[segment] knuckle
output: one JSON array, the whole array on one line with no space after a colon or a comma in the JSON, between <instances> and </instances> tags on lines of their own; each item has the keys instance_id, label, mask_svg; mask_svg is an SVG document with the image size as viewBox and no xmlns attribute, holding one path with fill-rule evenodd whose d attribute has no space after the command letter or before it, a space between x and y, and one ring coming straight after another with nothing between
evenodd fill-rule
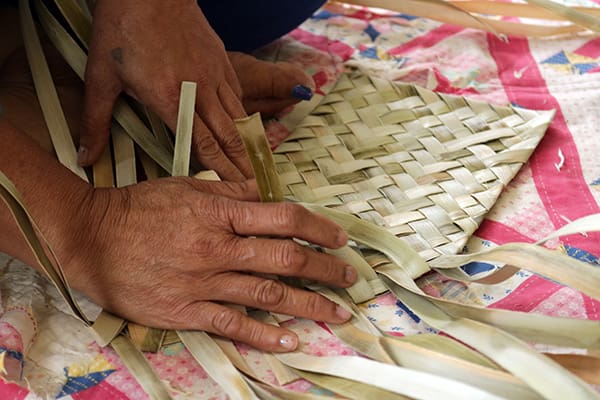
<instances>
[{"instance_id":1,"label":"knuckle","mask_svg":"<svg viewBox=\"0 0 600 400\"><path fill-rule=\"evenodd\" d=\"M335 261L330 259L329 256L327 260L324 264L323 268L320 269L321 278L320 279L325 282L340 282L338 281L344 282L344 268L337 266Z\"/></svg>"},{"instance_id":2,"label":"knuckle","mask_svg":"<svg viewBox=\"0 0 600 400\"><path fill-rule=\"evenodd\" d=\"M279 306L284 302L285 298L285 289L284 285L280 282L273 280L265 280L257 285L254 290L253 294L259 306L264 306L268 308L271 308Z\"/></svg>"},{"instance_id":3,"label":"knuckle","mask_svg":"<svg viewBox=\"0 0 600 400\"><path fill-rule=\"evenodd\" d=\"M227 211L229 220L236 225L241 226L251 226L255 221L256 217L254 213L250 212L245 208L241 206L240 202L233 202L233 206L229 207Z\"/></svg>"},{"instance_id":4,"label":"knuckle","mask_svg":"<svg viewBox=\"0 0 600 400\"><path fill-rule=\"evenodd\" d=\"M305 310L308 316L316 316L322 314L328 308L324 306L323 301L324 299L319 295L312 293L310 293L305 300L303 304Z\"/></svg>"},{"instance_id":5,"label":"knuckle","mask_svg":"<svg viewBox=\"0 0 600 400\"><path fill-rule=\"evenodd\" d=\"M241 155L245 154L245 148L242 140L240 136L234 126L231 126L229 130L230 133L221 138L222 145L226 149L228 153L232 154Z\"/></svg>"},{"instance_id":6,"label":"knuckle","mask_svg":"<svg viewBox=\"0 0 600 400\"><path fill-rule=\"evenodd\" d=\"M297 230L301 225L301 211L302 207L291 203L282 203L277 205L276 211L274 215L274 223L279 227L285 228L293 232Z\"/></svg>"},{"instance_id":7,"label":"knuckle","mask_svg":"<svg viewBox=\"0 0 600 400\"><path fill-rule=\"evenodd\" d=\"M304 250L301 246L296 244L291 241L284 241L279 244L280 245L275 247L275 261L284 268L293 272L299 272L303 270L307 262L307 256Z\"/></svg>"},{"instance_id":8,"label":"knuckle","mask_svg":"<svg viewBox=\"0 0 600 400\"><path fill-rule=\"evenodd\" d=\"M174 109L177 105L179 101L180 89L175 80L176 79L167 77L160 80L161 83L157 84L155 88L156 92L155 96L155 100L158 104L159 107L163 108Z\"/></svg>"},{"instance_id":9,"label":"knuckle","mask_svg":"<svg viewBox=\"0 0 600 400\"><path fill-rule=\"evenodd\" d=\"M238 312L228 309L220 311L213 315L210 321L210 326L214 332L223 336L238 336L242 332L243 324L241 316Z\"/></svg>"},{"instance_id":10,"label":"knuckle","mask_svg":"<svg viewBox=\"0 0 600 400\"><path fill-rule=\"evenodd\" d=\"M208 195L202 197L201 203L197 209L202 210L202 214L204 217L211 216L219 220L226 220L230 219L239 207L235 206L233 201L222 196L212 195Z\"/></svg>"},{"instance_id":11,"label":"knuckle","mask_svg":"<svg viewBox=\"0 0 600 400\"><path fill-rule=\"evenodd\" d=\"M265 335L266 331L264 325L256 325L258 326L253 326L245 332L246 336L245 342L253 344L257 347L262 343L263 343L265 339Z\"/></svg>"},{"instance_id":12,"label":"knuckle","mask_svg":"<svg viewBox=\"0 0 600 400\"><path fill-rule=\"evenodd\" d=\"M199 152L203 157L212 158L216 158L221 152L220 145L216 142L212 136L205 135L205 136L198 138L196 146Z\"/></svg>"}]
</instances>

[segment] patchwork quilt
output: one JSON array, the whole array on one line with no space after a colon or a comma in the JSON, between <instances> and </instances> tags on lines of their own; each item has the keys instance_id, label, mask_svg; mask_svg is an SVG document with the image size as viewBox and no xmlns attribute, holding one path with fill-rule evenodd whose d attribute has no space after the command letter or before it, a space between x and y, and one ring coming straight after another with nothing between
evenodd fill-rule
<instances>
[{"instance_id":1,"label":"patchwork quilt","mask_svg":"<svg viewBox=\"0 0 600 400\"><path fill-rule=\"evenodd\" d=\"M382 78L419 85L438 92L459 95L500 105L506 104L536 110L556 110L556 115L544 138L528 162L508 186L464 250L473 251L510 242L535 242L570 221L600 211L600 139L597 131L600 119L600 38L588 35L540 39L505 37L390 12L328 5L291 33L259 51L256 56L274 61L283 60L299 64L314 78L317 88L315 100L288 111L266 125L271 144L276 147L331 88L345 69L351 67ZM0 349L7 371L16 371L13 380L22 377L19 385L0 380L0 398L13 400L56 398L67 400L144 399L148 398L111 348L99 348L89 330L69 314L50 282L20 262L0 253ZM492 286L457 283L435 274L428 274L417 282L429 294L491 307L572 318L600 320L600 302L581 293L522 270L504 283ZM227 397L180 344L173 344L146 356L176 399L219 399ZM383 330L398 336L435 331L389 295L384 295L362 305L370 320ZM318 322L295 319L285 325L299 333L306 352L315 355L343 355L355 353ZM600 234L590 233L571 236L548 242L547 246L599 267ZM261 353L242 345L241 352L262 376L275 383L276 379ZM285 386L298 391L325 394L305 381L300 380ZM493 268L484 262L467 265L469 274ZM89 315L98 314L98 308L80 296ZM567 352L574 350L537 346L540 351ZM581 5L594 6L591 0L580 0Z\"/></svg>"}]
</instances>

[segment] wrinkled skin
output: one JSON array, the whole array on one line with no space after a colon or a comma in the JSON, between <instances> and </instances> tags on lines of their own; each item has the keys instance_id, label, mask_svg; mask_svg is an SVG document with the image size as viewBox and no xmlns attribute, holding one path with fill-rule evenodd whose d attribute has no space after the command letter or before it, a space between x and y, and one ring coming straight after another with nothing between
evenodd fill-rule
<instances>
[{"instance_id":1,"label":"wrinkled skin","mask_svg":"<svg viewBox=\"0 0 600 400\"><path fill-rule=\"evenodd\" d=\"M82 250L68 262L72 265L89 266L77 275L73 284L83 288L88 295L114 312L129 319L154 326L184 329L201 329L239 340L272 351L295 348L296 337L277 328L259 323L220 303L226 302L336 323L345 321L349 314L321 296L260 276L255 273L302 277L336 287L348 287L356 280L356 272L339 259L300 245L288 238L295 237L330 248L337 248L347 241L346 235L338 226L294 204L263 204L237 200L248 200L254 191L245 184L204 182L188 178L172 178L135 185L123 190L96 191L94 202L97 208L93 213L103 217L92 225L100 227L77 247Z\"/></svg>"},{"instance_id":2,"label":"wrinkled skin","mask_svg":"<svg viewBox=\"0 0 600 400\"><path fill-rule=\"evenodd\" d=\"M98 159L107 142L111 114L116 97L123 91L137 99L159 115L174 132L176 125L179 94L181 81L192 81L198 83L193 138L193 154L206 168L216 170L224 180L240 181L253 175L242 141L235 128L233 120L245 116L244 104L251 110L273 112L290 104L291 87L287 85L266 85L272 80L265 75L253 78L252 72L267 72L261 68L255 69L256 60L238 53L227 54L221 41L208 23L194 0L181 0L169 2L158 0L99 0L94 11L93 36L86 73L86 83L82 133L80 145L79 160L82 165L89 165ZM293 85L313 86L311 79L288 65L279 69L293 79ZM269 103L257 102L257 92L271 91ZM240 82L235 72L246 71L246 82ZM248 94L246 102L242 103L242 90Z\"/></svg>"},{"instance_id":3,"label":"wrinkled skin","mask_svg":"<svg viewBox=\"0 0 600 400\"><path fill-rule=\"evenodd\" d=\"M4 109L0 122L0 140L7 144L0 149L0 167L19 188L33 216L61 261L70 284L110 311L141 324L155 327L185 329L200 329L226 336L269 351L287 351L296 348L298 340L292 331L255 322L226 304L233 303L335 323L347 321L349 314L321 296L266 278L264 274L302 277L338 287L349 287L356 279L356 271L337 258L298 245L290 238L297 238L335 249L347 242L346 234L335 224L296 205L256 203L256 188L253 182L203 182L188 178L172 178L150 181L119 189L93 189L57 163L51 155L45 128L22 50L4 63L0 72L0 103ZM249 107L272 107L280 101L292 101L279 96L274 88L286 86L290 76L299 76L294 68L286 65L265 65L239 54L240 59L254 69L253 77L270 76L263 86L244 79L249 89L243 102ZM60 58L50 50L49 55L51 67L71 130L79 131L82 87ZM4 206L0 204L0 249L21 259L38 268Z\"/></svg>"}]
</instances>

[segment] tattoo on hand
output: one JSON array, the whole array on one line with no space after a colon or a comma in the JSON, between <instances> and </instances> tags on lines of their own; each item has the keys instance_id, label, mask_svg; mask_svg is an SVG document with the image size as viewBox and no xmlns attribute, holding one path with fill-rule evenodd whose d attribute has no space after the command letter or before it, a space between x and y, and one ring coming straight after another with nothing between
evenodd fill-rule
<instances>
[{"instance_id":1,"label":"tattoo on hand","mask_svg":"<svg viewBox=\"0 0 600 400\"><path fill-rule=\"evenodd\" d=\"M119 48L114 48L110 53L113 59L120 64L123 64L123 53L122 48L118 47Z\"/></svg>"}]
</instances>

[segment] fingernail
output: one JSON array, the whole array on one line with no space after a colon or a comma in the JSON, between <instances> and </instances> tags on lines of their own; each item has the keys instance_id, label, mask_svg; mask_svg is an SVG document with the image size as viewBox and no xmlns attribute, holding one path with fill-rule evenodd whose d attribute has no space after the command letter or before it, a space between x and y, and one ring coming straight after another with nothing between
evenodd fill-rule
<instances>
[{"instance_id":1,"label":"fingernail","mask_svg":"<svg viewBox=\"0 0 600 400\"><path fill-rule=\"evenodd\" d=\"M356 280L356 273L355 269L351 266L346 266L345 269L345 281L348 283L354 283Z\"/></svg>"},{"instance_id":2,"label":"fingernail","mask_svg":"<svg viewBox=\"0 0 600 400\"><path fill-rule=\"evenodd\" d=\"M348 236L346 232L342 231L340 231L337 236L336 239L336 244L340 247L341 247L347 244L348 240Z\"/></svg>"},{"instance_id":3,"label":"fingernail","mask_svg":"<svg viewBox=\"0 0 600 400\"><path fill-rule=\"evenodd\" d=\"M279 342L280 346L287 350L294 350L297 346L297 341L295 337L290 335L283 335L279 340Z\"/></svg>"},{"instance_id":4,"label":"fingernail","mask_svg":"<svg viewBox=\"0 0 600 400\"><path fill-rule=\"evenodd\" d=\"M349 311L342 307L338 305L336 308L336 315L344 321L350 319L351 315L351 314Z\"/></svg>"},{"instance_id":5,"label":"fingernail","mask_svg":"<svg viewBox=\"0 0 600 400\"><path fill-rule=\"evenodd\" d=\"M302 85L296 85L295 87L294 85L292 92L292 96L298 99L307 101L311 99L313 97L313 93L311 89L309 87Z\"/></svg>"},{"instance_id":6,"label":"fingernail","mask_svg":"<svg viewBox=\"0 0 600 400\"><path fill-rule=\"evenodd\" d=\"M84 146L79 146L78 153L77 161L79 165L83 166L87 165L88 157L88 149Z\"/></svg>"}]
</instances>

